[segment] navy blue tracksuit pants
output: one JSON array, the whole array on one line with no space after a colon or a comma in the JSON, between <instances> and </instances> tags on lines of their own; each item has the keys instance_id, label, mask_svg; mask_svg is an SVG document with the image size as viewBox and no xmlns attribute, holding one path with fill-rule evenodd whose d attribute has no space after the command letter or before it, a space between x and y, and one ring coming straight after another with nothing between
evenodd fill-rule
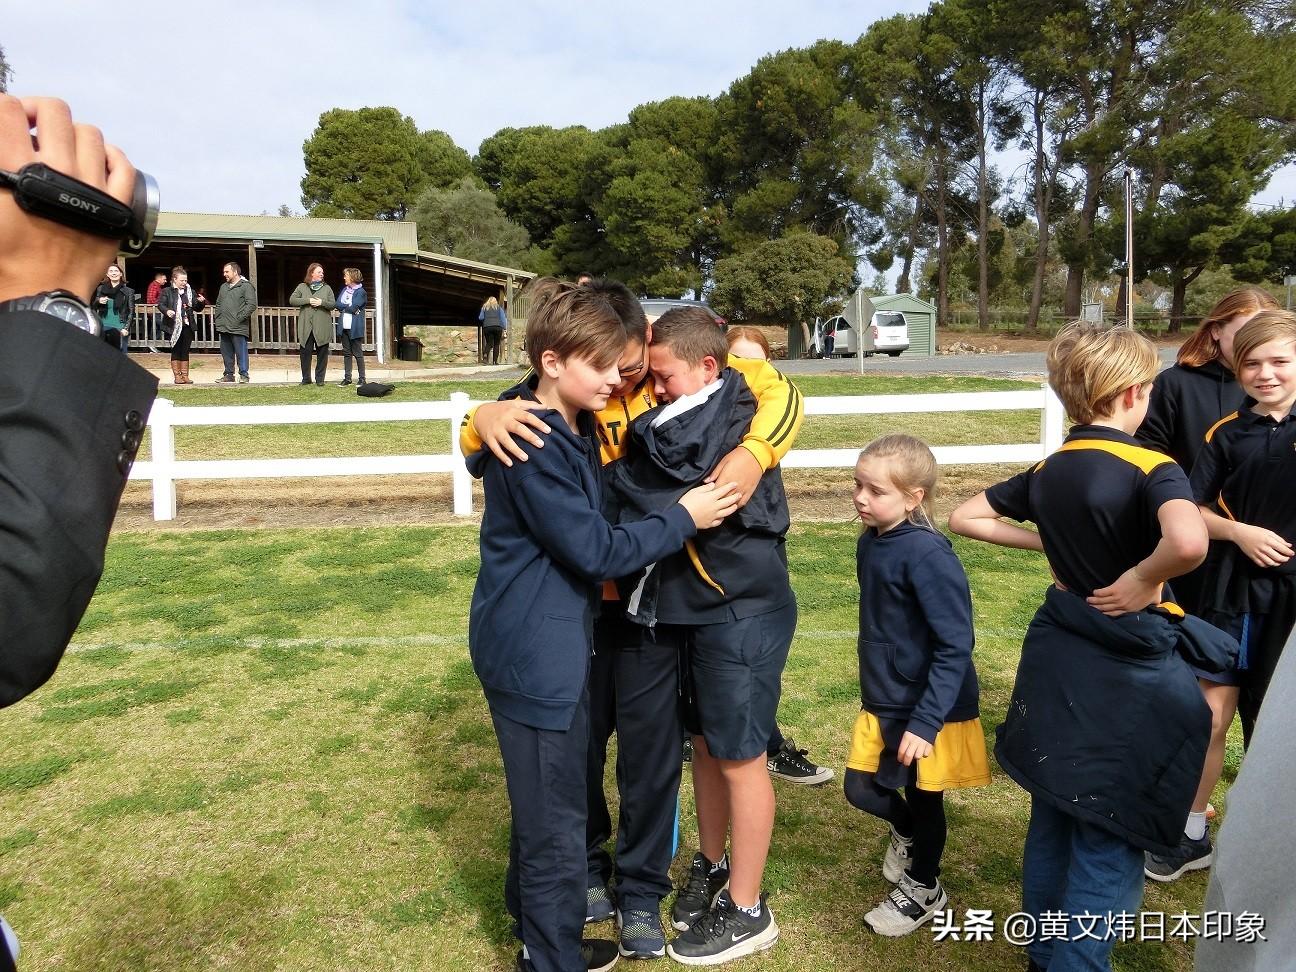
<instances>
[{"instance_id":1,"label":"navy blue tracksuit pants","mask_svg":"<svg viewBox=\"0 0 1296 972\"><path fill-rule=\"evenodd\" d=\"M589 734L589 706L587 694L578 706L568 731L545 730L514 722L492 708L491 714L502 756L511 813L510 853L505 888L505 906L519 928L534 972L585 972L580 950L585 911L586 764Z\"/></svg>"},{"instance_id":2,"label":"navy blue tracksuit pants","mask_svg":"<svg viewBox=\"0 0 1296 972\"><path fill-rule=\"evenodd\" d=\"M590 678L590 729L587 776L588 796L587 849L589 886L607 884L613 876L613 863L604 846L613 831L603 784L608 742L614 730L617 735L617 784L620 800L616 847L614 891L618 908L657 911L661 901L672 889L669 873L672 856L672 839L680 783L682 726L680 708L678 651L674 642L655 643L646 629L624 619L614 610L596 619Z\"/></svg>"}]
</instances>

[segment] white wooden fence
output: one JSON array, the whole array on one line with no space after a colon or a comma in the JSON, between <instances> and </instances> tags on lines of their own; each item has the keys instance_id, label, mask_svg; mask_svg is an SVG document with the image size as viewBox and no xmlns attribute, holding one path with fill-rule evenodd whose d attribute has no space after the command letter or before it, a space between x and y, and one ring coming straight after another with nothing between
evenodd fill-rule
<instances>
[{"instance_id":1,"label":"white wooden fence","mask_svg":"<svg viewBox=\"0 0 1296 972\"><path fill-rule=\"evenodd\" d=\"M168 399L156 400L150 418L152 460L135 463L130 479L152 480L154 520L175 519L177 508L175 488L176 480L261 479L430 473L449 473L452 477L454 515L472 514L471 478L465 468L458 440L458 429L472 403L466 393L456 392L445 402L376 403L323 405L235 406L178 407ZM445 454L331 458L202 460L178 460L175 455L174 428L184 426L229 426L411 421L430 421L450 423L450 452ZM940 464L1028 463L1042 459L1063 443L1065 413L1055 394L1046 385L1037 390L994 392L821 397L804 399L805 415L889 414L1021 410L1041 411L1040 440L1032 443L932 447ZM789 451L781 464L786 468L853 468L859 448Z\"/></svg>"}]
</instances>

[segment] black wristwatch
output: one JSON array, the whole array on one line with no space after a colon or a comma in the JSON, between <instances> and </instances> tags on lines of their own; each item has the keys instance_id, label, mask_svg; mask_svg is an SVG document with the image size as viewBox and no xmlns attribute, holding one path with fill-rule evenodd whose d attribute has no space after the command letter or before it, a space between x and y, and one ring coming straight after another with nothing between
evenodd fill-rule
<instances>
[{"instance_id":1,"label":"black wristwatch","mask_svg":"<svg viewBox=\"0 0 1296 972\"><path fill-rule=\"evenodd\" d=\"M55 316L97 337L102 336L102 323L96 314L76 295L66 290L56 290L13 299L0 304L0 312L35 311Z\"/></svg>"}]
</instances>

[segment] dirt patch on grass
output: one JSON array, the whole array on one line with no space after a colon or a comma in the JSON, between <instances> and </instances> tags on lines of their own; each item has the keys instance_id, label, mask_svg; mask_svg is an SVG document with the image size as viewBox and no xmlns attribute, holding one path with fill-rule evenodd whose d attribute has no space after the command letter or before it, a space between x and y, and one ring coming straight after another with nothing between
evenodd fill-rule
<instances>
[{"instance_id":1,"label":"dirt patch on grass","mask_svg":"<svg viewBox=\"0 0 1296 972\"><path fill-rule=\"evenodd\" d=\"M957 330L939 329L937 335L938 349L959 343L992 353L1046 352L1053 335L1034 335L1002 330L981 331L977 330ZM1185 331L1175 335L1160 335L1152 340L1160 347L1178 348L1192 331Z\"/></svg>"},{"instance_id":2,"label":"dirt patch on grass","mask_svg":"<svg viewBox=\"0 0 1296 972\"><path fill-rule=\"evenodd\" d=\"M473 517L455 517L451 511L451 482L448 475L366 477L360 490L354 481L331 479L204 481L177 484L178 517L171 521L153 521L151 488L143 482L128 485L114 527L118 532L309 528L315 527L437 525L479 522L484 500L479 483L473 482ZM846 522L854 517L852 502L853 474L851 469L800 469L783 471L793 522ZM1016 466L954 466L943 469L935 509L942 523L956 504L1020 469Z\"/></svg>"}]
</instances>

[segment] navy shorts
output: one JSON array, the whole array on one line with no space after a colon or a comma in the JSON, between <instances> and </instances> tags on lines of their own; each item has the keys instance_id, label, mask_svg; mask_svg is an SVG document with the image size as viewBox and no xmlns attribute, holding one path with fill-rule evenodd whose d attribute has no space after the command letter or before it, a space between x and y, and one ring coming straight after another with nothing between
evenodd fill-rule
<instances>
[{"instance_id":1,"label":"navy shorts","mask_svg":"<svg viewBox=\"0 0 1296 972\"><path fill-rule=\"evenodd\" d=\"M743 760L766 756L781 693L781 677L797 622L797 606L793 599L784 606L768 613L722 623L684 627L681 664L685 727L691 734L704 736L709 752L718 759Z\"/></svg>"},{"instance_id":2,"label":"navy shorts","mask_svg":"<svg viewBox=\"0 0 1296 972\"><path fill-rule=\"evenodd\" d=\"M1212 673L1190 666L1197 678L1219 685L1241 687L1248 684L1248 672L1253 665L1248 657L1258 643L1265 624L1265 615L1259 614L1226 615L1215 613L1206 618L1211 624L1238 640L1240 648L1236 668L1224 673Z\"/></svg>"}]
</instances>

